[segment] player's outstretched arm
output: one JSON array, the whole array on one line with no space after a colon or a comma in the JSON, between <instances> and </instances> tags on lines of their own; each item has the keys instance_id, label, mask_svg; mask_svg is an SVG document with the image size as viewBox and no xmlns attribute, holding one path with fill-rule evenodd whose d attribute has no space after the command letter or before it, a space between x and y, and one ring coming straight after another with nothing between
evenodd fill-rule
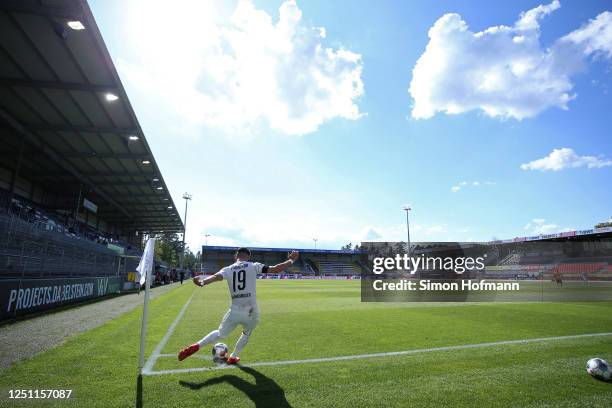
<instances>
[{"instance_id":1,"label":"player's outstretched arm","mask_svg":"<svg viewBox=\"0 0 612 408\"><path fill-rule=\"evenodd\" d=\"M201 279L198 277L194 277L193 280L194 284L201 287L209 284L215 282L223 280L223 276L222 276L221 272L219 272L215 274L203 279Z\"/></svg>"},{"instance_id":2,"label":"player's outstretched arm","mask_svg":"<svg viewBox=\"0 0 612 408\"><path fill-rule=\"evenodd\" d=\"M286 261L273 266L268 267L268 273L280 273L284 271L288 268L293 265L293 264L299 257L299 252L297 251L292 251L292 252L288 254L288 260Z\"/></svg>"}]
</instances>

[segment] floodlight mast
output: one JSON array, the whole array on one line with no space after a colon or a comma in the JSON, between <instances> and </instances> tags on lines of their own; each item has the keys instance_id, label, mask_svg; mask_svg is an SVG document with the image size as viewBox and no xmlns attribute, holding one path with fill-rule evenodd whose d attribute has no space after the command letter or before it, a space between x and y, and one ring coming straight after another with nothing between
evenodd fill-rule
<instances>
[{"instance_id":1,"label":"floodlight mast","mask_svg":"<svg viewBox=\"0 0 612 408\"><path fill-rule=\"evenodd\" d=\"M404 211L406 211L406 219L407 237L407 241L406 252L408 256L409 257L410 257L411 247L410 240L409 219L409 211L411 211L412 210L411 205L405 205L403 208Z\"/></svg>"},{"instance_id":2,"label":"floodlight mast","mask_svg":"<svg viewBox=\"0 0 612 408\"><path fill-rule=\"evenodd\" d=\"M200 273L203 273L203 265L202 260L203 262L203 251L200 255ZM205 233L204 238L205 236L205 247L209 246L208 245L208 237L209 237L212 235L210 234Z\"/></svg>"},{"instance_id":3,"label":"floodlight mast","mask_svg":"<svg viewBox=\"0 0 612 408\"><path fill-rule=\"evenodd\" d=\"M188 201L192 200L192 195L191 195L186 192L185 191L182 198L185 199L184 225L184 230L182 240L181 254L180 261L180 270L183 270L184 263L185 249L185 241L187 222L187 213Z\"/></svg>"}]
</instances>

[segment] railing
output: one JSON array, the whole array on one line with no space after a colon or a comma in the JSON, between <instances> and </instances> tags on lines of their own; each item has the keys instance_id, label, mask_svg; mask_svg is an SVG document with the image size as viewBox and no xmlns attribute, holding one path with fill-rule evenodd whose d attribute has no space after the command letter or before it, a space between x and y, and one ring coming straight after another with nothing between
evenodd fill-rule
<instances>
[{"instance_id":1,"label":"railing","mask_svg":"<svg viewBox=\"0 0 612 408\"><path fill-rule=\"evenodd\" d=\"M361 272L352 264L342 262L326 261L319 261L318 263L320 272L323 274L328 274L347 275L358 274Z\"/></svg>"},{"instance_id":2,"label":"railing","mask_svg":"<svg viewBox=\"0 0 612 408\"><path fill-rule=\"evenodd\" d=\"M112 251L95 243L48 231L40 224L32 223L4 214L0 214L0 278L45 277L110 276L118 274L117 255Z\"/></svg>"}]
</instances>

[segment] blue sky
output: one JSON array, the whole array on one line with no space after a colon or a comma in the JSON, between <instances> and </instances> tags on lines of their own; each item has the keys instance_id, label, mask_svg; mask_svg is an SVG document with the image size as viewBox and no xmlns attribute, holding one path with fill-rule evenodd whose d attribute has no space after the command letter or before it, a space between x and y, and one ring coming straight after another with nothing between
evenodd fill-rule
<instances>
[{"instance_id":1,"label":"blue sky","mask_svg":"<svg viewBox=\"0 0 612 408\"><path fill-rule=\"evenodd\" d=\"M193 195L189 213L187 239L191 248L198 248L208 232L210 245L312 247L315 236L320 248L333 248L362 240L404 240L405 232L404 203L411 203L411 236L413 240L487 240L587 228L612 216L611 162L612 12L612 3L592 1L543 3L532 1L492 3L483 1L413 2L268 1L238 2L175 1L171 10L161 2L89 0L93 12L147 138L177 205L186 190Z\"/></svg>"}]
</instances>

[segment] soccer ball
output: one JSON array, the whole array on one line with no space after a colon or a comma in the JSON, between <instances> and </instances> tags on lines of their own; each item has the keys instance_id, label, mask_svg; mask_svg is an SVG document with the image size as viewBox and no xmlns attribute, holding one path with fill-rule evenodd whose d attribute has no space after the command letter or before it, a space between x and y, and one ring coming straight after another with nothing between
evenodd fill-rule
<instances>
[{"instance_id":1,"label":"soccer ball","mask_svg":"<svg viewBox=\"0 0 612 408\"><path fill-rule=\"evenodd\" d=\"M221 360L225 358L228 352L228 348L226 344L222 343L217 343L212 347L212 352L213 360Z\"/></svg>"},{"instance_id":2,"label":"soccer ball","mask_svg":"<svg viewBox=\"0 0 612 408\"><path fill-rule=\"evenodd\" d=\"M600 358L593 358L588 360L586 364L586 370L589 374L595 378L606 381L610 381L612 378L612 367L604 360Z\"/></svg>"}]
</instances>

